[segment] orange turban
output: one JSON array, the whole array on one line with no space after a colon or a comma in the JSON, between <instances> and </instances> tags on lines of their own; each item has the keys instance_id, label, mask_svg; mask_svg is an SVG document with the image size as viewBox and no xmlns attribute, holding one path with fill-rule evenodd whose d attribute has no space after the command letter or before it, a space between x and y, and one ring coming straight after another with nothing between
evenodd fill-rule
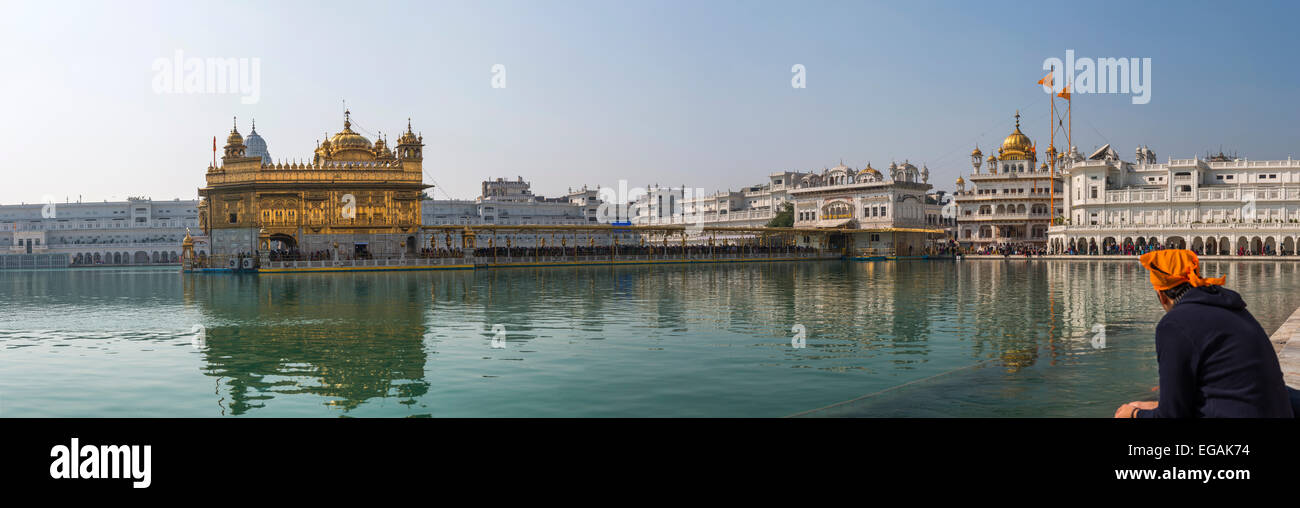
<instances>
[{"instance_id":1,"label":"orange turban","mask_svg":"<svg viewBox=\"0 0 1300 508\"><path fill-rule=\"evenodd\" d=\"M1150 272L1150 280L1154 289L1158 291L1164 291L1178 286L1184 283L1188 283L1194 287L1213 285L1221 285L1225 283L1225 277L1209 278L1202 278L1198 272L1199 259L1195 253L1189 250L1181 249L1165 249L1152 251L1142 255L1138 261Z\"/></svg>"}]
</instances>

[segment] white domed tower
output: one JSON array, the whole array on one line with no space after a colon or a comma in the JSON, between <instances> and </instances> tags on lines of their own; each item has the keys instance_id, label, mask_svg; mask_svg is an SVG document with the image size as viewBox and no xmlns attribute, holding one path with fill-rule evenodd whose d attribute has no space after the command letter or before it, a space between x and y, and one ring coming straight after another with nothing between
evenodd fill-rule
<instances>
[{"instance_id":1,"label":"white domed tower","mask_svg":"<svg viewBox=\"0 0 1300 508\"><path fill-rule=\"evenodd\" d=\"M252 129L249 135L245 140L247 157L261 157L262 164L271 164L271 158L265 140L257 133L254 119L252 123Z\"/></svg>"}]
</instances>

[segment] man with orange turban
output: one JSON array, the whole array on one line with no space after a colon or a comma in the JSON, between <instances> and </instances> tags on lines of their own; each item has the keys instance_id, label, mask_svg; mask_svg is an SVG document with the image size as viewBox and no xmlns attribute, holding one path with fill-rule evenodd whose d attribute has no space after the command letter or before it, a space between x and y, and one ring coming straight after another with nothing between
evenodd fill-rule
<instances>
[{"instance_id":1,"label":"man with orange turban","mask_svg":"<svg viewBox=\"0 0 1300 508\"><path fill-rule=\"evenodd\" d=\"M1150 273L1150 281L1166 313L1156 327L1156 346L1159 371L1159 401L1139 401L1125 404L1116 411L1116 418L1147 417L1160 418L1215 417L1291 418L1294 414L1278 360L1266 332L1249 312L1239 293L1223 288L1224 278L1203 278L1199 271L1199 259L1191 250L1165 249L1146 253L1138 260Z\"/></svg>"}]
</instances>

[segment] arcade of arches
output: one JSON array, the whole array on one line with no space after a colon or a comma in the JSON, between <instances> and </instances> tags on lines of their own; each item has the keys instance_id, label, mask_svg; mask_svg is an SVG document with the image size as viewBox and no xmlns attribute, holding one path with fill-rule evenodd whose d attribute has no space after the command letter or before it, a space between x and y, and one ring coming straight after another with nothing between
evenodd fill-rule
<instances>
[{"instance_id":1,"label":"arcade of arches","mask_svg":"<svg viewBox=\"0 0 1300 508\"><path fill-rule=\"evenodd\" d=\"M1196 236L1162 235L1141 236L1137 235L1100 235L1096 236L1083 236L1065 239L1055 238L1050 240L1049 249L1052 254L1102 255L1109 254L1130 255L1160 248L1176 248L1189 249L1201 255L1243 256L1248 255L1274 255L1295 256L1300 236L1290 235L1221 235L1200 235Z\"/></svg>"}]
</instances>

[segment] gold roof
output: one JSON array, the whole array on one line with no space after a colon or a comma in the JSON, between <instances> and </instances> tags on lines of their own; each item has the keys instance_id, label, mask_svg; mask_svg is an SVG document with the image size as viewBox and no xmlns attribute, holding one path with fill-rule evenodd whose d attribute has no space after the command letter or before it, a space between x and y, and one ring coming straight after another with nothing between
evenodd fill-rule
<instances>
[{"instance_id":1,"label":"gold roof","mask_svg":"<svg viewBox=\"0 0 1300 508\"><path fill-rule=\"evenodd\" d=\"M1014 131L1005 138L999 149L999 159L1006 160L1032 160L1036 159L1034 146L1031 140L1019 130L1019 120L1020 116L1018 111L1015 116L1016 120L1016 125Z\"/></svg>"},{"instance_id":2,"label":"gold roof","mask_svg":"<svg viewBox=\"0 0 1300 508\"><path fill-rule=\"evenodd\" d=\"M345 116L344 129L330 138L329 140L331 148L335 152L352 149L358 149L370 152L372 148L371 142L366 138L350 129L350 111L345 111Z\"/></svg>"},{"instance_id":3,"label":"gold roof","mask_svg":"<svg viewBox=\"0 0 1300 508\"><path fill-rule=\"evenodd\" d=\"M243 140L242 136L237 130L237 119L236 124L232 125L232 129L227 139L227 145L243 145Z\"/></svg>"}]
</instances>

